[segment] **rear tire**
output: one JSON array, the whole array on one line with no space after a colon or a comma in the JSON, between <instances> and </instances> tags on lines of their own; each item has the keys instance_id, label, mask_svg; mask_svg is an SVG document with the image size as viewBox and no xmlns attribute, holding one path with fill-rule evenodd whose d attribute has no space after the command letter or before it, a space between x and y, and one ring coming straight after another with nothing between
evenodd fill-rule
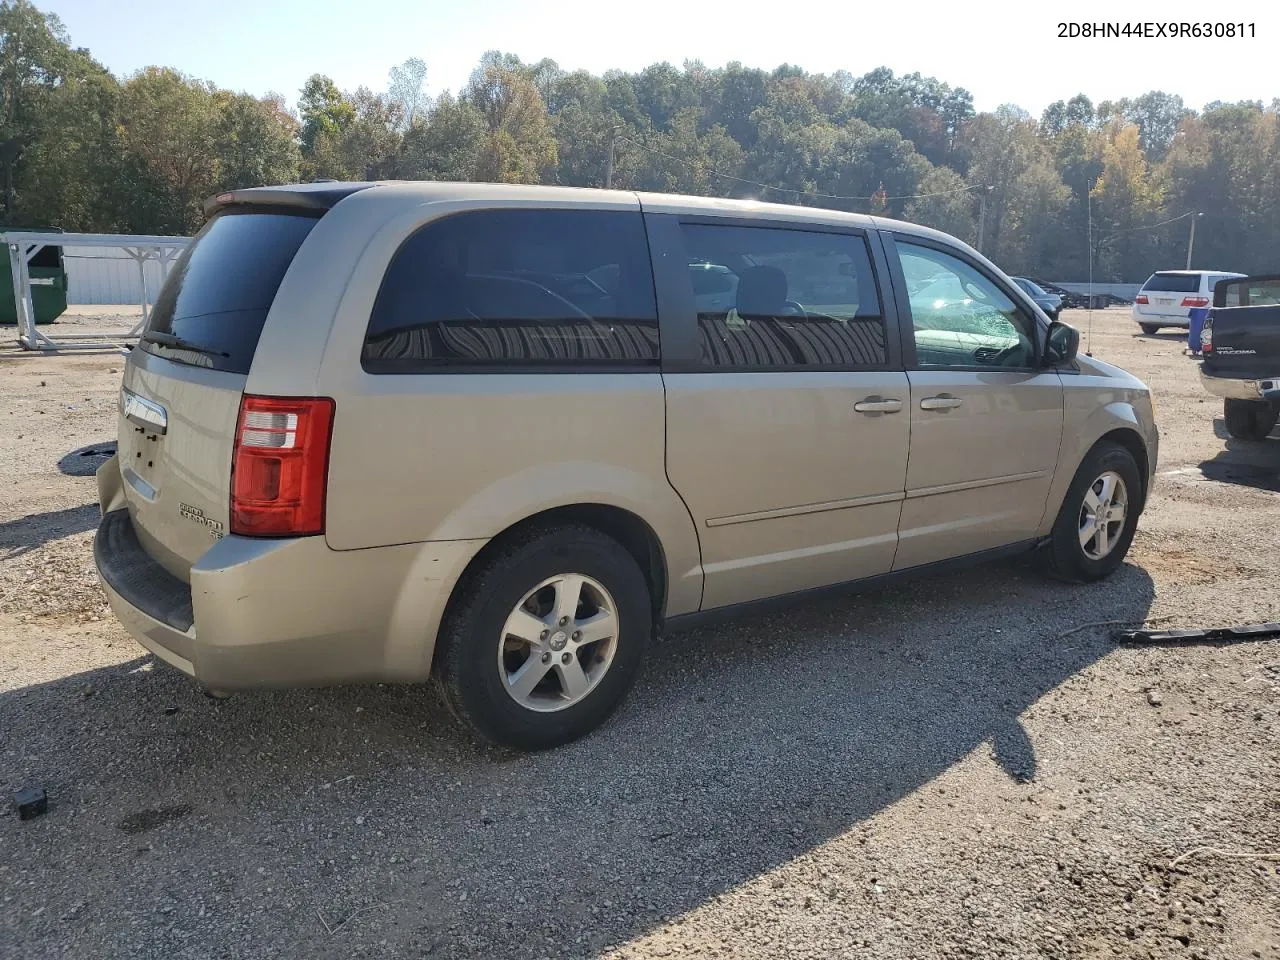
<instances>
[{"instance_id":1,"label":"rear tire","mask_svg":"<svg viewBox=\"0 0 1280 960\"><path fill-rule=\"evenodd\" d=\"M1275 427L1280 416L1275 407L1265 401L1226 399L1224 403L1224 416L1226 428L1230 436L1236 439L1251 441L1261 441L1266 439Z\"/></svg>"},{"instance_id":2,"label":"rear tire","mask_svg":"<svg viewBox=\"0 0 1280 960\"><path fill-rule=\"evenodd\" d=\"M436 668L450 710L482 739L517 750L539 750L558 746L579 738L605 721L635 683L654 626L648 583L632 555L616 541L585 525L535 527L516 536L460 583L440 633ZM589 640L609 617L613 618L597 642ZM521 685L522 671L527 671L529 683Z\"/></svg>"},{"instance_id":3,"label":"rear tire","mask_svg":"<svg viewBox=\"0 0 1280 960\"><path fill-rule=\"evenodd\" d=\"M1152 335L1158 332L1161 328L1159 324L1141 323L1140 328L1143 333L1147 335Z\"/></svg>"},{"instance_id":4,"label":"rear tire","mask_svg":"<svg viewBox=\"0 0 1280 960\"><path fill-rule=\"evenodd\" d=\"M1048 572L1059 579L1079 583L1096 581L1107 577L1120 566L1131 544L1143 503L1144 491L1139 470L1132 453L1118 444L1105 440L1094 446L1084 458L1069 488L1050 536L1044 555Z\"/></svg>"}]
</instances>

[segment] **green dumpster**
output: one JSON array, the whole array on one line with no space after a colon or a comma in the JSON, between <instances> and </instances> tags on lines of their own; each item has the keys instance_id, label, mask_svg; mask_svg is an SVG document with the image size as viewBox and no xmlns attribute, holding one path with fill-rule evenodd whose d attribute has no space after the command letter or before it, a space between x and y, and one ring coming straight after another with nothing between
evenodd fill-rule
<instances>
[{"instance_id":1,"label":"green dumpster","mask_svg":"<svg viewBox=\"0 0 1280 960\"><path fill-rule=\"evenodd\" d=\"M45 245L33 255L29 262L32 300L36 324L48 324L53 322L67 310L68 283L62 248L58 246ZM0 324L16 324L17 318L10 257L6 255L0 273ZM61 233L61 229L52 228L29 231L41 233ZM3 232L20 233L25 231L9 229Z\"/></svg>"}]
</instances>

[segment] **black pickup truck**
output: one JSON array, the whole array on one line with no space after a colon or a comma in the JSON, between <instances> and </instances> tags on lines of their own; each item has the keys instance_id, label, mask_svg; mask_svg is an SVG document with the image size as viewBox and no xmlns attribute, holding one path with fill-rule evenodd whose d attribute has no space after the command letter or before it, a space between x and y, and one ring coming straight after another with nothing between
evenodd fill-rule
<instances>
[{"instance_id":1,"label":"black pickup truck","mask_svg":"<svg viewBox=\"0 0 1280 960\"><path fill-rule=\"evenodd\" d=\"M1221 280L1214 286L1213 305L1201 330L1201 381L1209 392L1224 399L1224 416L1228 433L1236 439L1263 440L1271 433L1280 417L1280 274Z\"/></svg>"}]
</instances>

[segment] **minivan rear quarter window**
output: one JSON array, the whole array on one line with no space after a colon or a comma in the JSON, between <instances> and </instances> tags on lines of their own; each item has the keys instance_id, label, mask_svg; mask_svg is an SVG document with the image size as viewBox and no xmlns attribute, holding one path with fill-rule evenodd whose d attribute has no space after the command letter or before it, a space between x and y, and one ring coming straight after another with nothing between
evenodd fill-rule
<instances>
[{"instance_id":1,"label":"minivan rear quarter window","mask_svg":"<svg viewBox=\"0 0 1280 960\"><path fill-rule=\"evenodd\" d=\"M540 209L536 210L483 210L457 214L426 224L404 242L389 264L376 298L362 354L363 369L374 374L509 368L642 369L656 367L659 356L659 337L652 275L643 221L639 212Z\"/></svg>"},{"instance_id":2,"label":"minivan rear quarter window","mask_svg":"<svg viewBox=\"0 0 1280 960\"><path fill-rule=\"evenodd\" d=\"M287 269L318 218L313 215L259 211L228 211L215 215L194 239L171 270L159 294L139 345L142 350L179 362L247 375L269 310ZM147 340L148 332L181 340L191 348Z\"/></svg>"},{"instance_id":3,"label":"minivan rear quarter window","mask_svg":"<svg viewBox=\"0 0 1280 960\"><path fill-rule=\"evenodd\" d=\"M1199 292L1201 276L1194 274L1156 273L1150 277L1143 287L1143 291L1187 293Z\"/></svg>"}]
</instances>

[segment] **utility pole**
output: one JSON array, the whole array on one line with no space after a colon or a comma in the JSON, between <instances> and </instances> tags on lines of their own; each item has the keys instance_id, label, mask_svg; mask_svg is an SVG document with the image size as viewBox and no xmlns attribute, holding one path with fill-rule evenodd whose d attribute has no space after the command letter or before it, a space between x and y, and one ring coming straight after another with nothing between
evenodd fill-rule
<instances>
[{"instance_id":1,"label":"utility pole","mask_svg":"<svg viewBox=\"0 0 1280 960\"><path fill-rule=\"evenodd\" d=\"M985 219L987 196L994 189L993 185L980 188L979 198L980 204L977 233L976 248L980 254L982 251L985 226Z\"/></svg>"},{"instance_id":2,"label":"utility pole","mask_svg":"<svg viewBox=\"0 0 1280 960\"><path fill-rule=\"evenodd\" d=\"M1197 220L1205 214L1196 212L1191 218L1186 265L1187 270L1192 269L1192 258Z\"/></svg>"},{"instance_id":3,"label":"utility pole","mask_svg":"<svg viewBox=\"0 0 1280 960\"><path fill-rule=\"evenodd\" d=\"M1086 180L1087 216L1088 264L1088 287L1087 312L1088 322L1086 356L1092 356L1091 352L1093 309L1093 270L1094 252L1092 236L1091 196L1096 180L1093 184Z\"/></svg>"},{"instance_id":4,"label":"utility pole","mask_svg":"<svg viewBox=\"0 0 1280 960\"><path fill-rule=\"evenodd\" d=\"M612 184L616 145L618 137L618 127L613 127L611 131L607 163L604 185L605 189L612 189Z\"/></svg>"}]
</instances>

